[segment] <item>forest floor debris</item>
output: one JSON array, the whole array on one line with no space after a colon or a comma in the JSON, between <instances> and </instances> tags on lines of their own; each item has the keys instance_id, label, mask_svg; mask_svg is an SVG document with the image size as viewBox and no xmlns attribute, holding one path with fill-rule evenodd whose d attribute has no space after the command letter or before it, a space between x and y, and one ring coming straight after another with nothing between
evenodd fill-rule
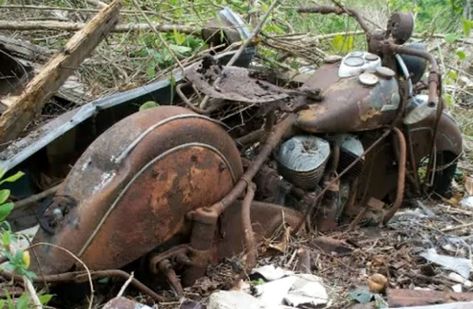
<instances>
[{"instance_id":1,"label":"forest floor debris","mask_svg":"<svg viewBox=\"0 0 473 309\"><path fill-rule=\"evenodd\" d=\"M425 200L420 202L429 209L433 215L426 213L422 207L405 208L398 212L387 227L365 227L349 232L335 232L321 236L325 240L330 239L331 243L342 243L346 247L352 248L352 252L345 250L340 252L337 247L329 249L316 246L312 235L301 237L291 237L285 246L276 246L269 240L260 249L259 267L255 268L254 272L260 272L262 277L279 278L297 270L298 264L298 253L302 247L309 253L311 261L311 273L321 278L326 289L330 301L326 308L347 308L361 301L374 302L370 304L389 303L389 295L400 289L409 291L426 290L449 295L454 292L454 287L460 283L462 293L472 293L473 288L470 280L455 272L431 262L421 255L427 250L434 249L438 253L453 259L470 260L473 246L473 236L470 228L461 228L462 223L473 221L473 211L459 207L431 200ZM208 276L200 279L194 286L185 289L185 297L204 304L215 290L241 290L240 278L256 291L262 280L251 280L252 275L240 277L241 265L240 259L236 258L208 269ZM386 294L369 291L368 287L375 274L387 278ZM276 250L270 248L285 248L276 255L268 255ZM444 297L445 302L457 299ZM175 308L163 306L160 308ZM464 301L465 297L457 300Z\"/></svg>"}]
</instances>

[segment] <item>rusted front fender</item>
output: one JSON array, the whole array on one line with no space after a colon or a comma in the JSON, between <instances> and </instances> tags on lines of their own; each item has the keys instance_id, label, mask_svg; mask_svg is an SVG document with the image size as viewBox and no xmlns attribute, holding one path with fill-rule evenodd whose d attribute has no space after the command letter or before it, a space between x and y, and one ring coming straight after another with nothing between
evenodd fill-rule
<instances>
[{"instance_id":1,"label":"rusted front fender","mask_svg":"<svg viewBox=\"0 0 473 309\"><path fill-rule=\"evenodd\" d=\"M437 153L438 152L449 152L458 156L463 152L463 145L461 132L457 124L453 118L447 114L443 113L439 122L437 135L435 143ZM411 140L413 147L414 156L417 162L423 158L429 155L434 125L435 125L435 115L433 114L421 122L420 122L408 128L409 136Z\"/></svg>"},{"instance_id":2,"label":"rusted front fender","mask_svg":"<svg viewBox=\"0 0 473 309\"><path fill-rule=\"evenodd\" d=\"M65 248L75 254L91 269L101 269L122 267L150 251L175 235L183 232L189 228L190 222L185 218L188 212L199 207L210 205L222 198L233 186L243 172L238 150L230 136L215 122L181 107L163 106L134 114L120 121L104 133L90 146L73 167L56 199L45 213L46 228L41 229L34 239L35 243L44 242ZM45 274L62 272L71 269L76 261L63 251L50 246L38 245L34 250L35 269ZM56 220L58 213L65 216L62 220ZM67 196L68 206L60 196Z\"/></svg>"}]
</instances>

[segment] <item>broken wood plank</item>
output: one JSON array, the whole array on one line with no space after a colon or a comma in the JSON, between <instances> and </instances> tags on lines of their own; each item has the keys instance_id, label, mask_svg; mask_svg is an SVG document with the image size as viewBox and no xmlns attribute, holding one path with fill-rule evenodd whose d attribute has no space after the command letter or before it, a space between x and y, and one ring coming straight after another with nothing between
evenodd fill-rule
<instances>
[{"instance_id":1,"label":"broken wood plank","mask_svg":"<svg viewBox=\"0 0 473 309\"><path fill-rule=\"evenodd\" d=\"M387 295L388 303L390 307L401 307L416 306L429 305L449 303L454 302L458 302L473 301L473 293L458 293L446 291L415 290L403 289L387 289Z\"/></svg>"},{"instance_id":2,"label":"broken wood plank","mask_svg":"<svg viewBox=\"0 0 473 309\"><path fill-rule=\"evenodd\" d=\"M36 62L42 62L47 61L51 54L51 52L49 49L36 45L24 40L15 39L7 36L0 35L0 49L1 49L7 52L12 56L20 58L26 60Z\"/></svg>"},{"instance_id":3,"label":"broken wood plank","mask_svg":"<svg viewBox=\"0 0 473 309\"><path fill-rule=\"evenodd\" d=\"M47 100L52 97L65 80L77 69L81 62L87 57L110 30L114 27L118 20L119 10L121 6L120 0L114 0L111 4L103 9L78 32L69 40L62 51L55 55L27 85L24 90L20 95L6 98L0 101L9 108L0 116L0 142L3 143L8 141L17 137L26 126L41 110Z\"/></svg>"},{"instance_id":4,"label":"broken wood plank","mask_svg":"<svg viewBox=\"0 0 473 309\"><path fill-rule=\"evenodd\" d=\"M19 31L31 31L35 30L52 31L77 31L82 29L87 24L79 22L64 22L51 20L33 21L18 21L0 20L0 30ZM192 34L195 33L200 35L201 29L193 26L169 24L153 23L151 27L148 23L129 23L127 24L117 24L112 30L112 32L116 32L145 31L149 31L153 27L160 32L171 32L175 31L188 34Z\"/></svg>"},{"instance_id":5,"label":"broken wood plank","mask_svg":"<svg viewBox=\"0 0 473 309\"><path fill-rule=\"evenodd\" d=\"M53 53L53 51L25 40L8 37L0 35L0 50L7 53L14 58L20 63L27 68L29 75L31 75L28 80L39 73L43 64L50 58ZM92 99L85 91L86 87L79 79L77 75L71 75L63 84L56 93L55 96L75 104L79 105ZM5 106L0 103L0 114L5 110ZM20 90L16 94L20 93L21 89L17 89Z\"/></svg>"}]
</instances>

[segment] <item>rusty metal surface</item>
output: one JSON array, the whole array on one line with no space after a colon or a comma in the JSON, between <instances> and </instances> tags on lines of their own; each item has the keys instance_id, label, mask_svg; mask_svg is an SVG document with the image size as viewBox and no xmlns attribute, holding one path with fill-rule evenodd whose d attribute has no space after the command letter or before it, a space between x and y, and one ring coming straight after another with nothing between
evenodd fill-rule
<instances>
[{"instance_id":1,"label":"rusty metal surface","mask_svg":"<svg viewBox=\"0 0 473 309\"><path fill-rule=\"evenodd\" d=\"M337 82L327 86L323 75L317 75L317 78L311 79L302 87L306 88L317 89L323 86L328 87L322 90L323 102L311 104L308 109L301 110L298 114L296 125L303 130L314 133L324 132L324 133L347 132L362 131L380 128L382 126L392 122L395 118L400 99L397 81L394 79L380 79L379 83L373 87L367 86L362 87L357 77L340 79ZM337 66L332 66L330 70L337 70Z\"/></svg>"},{"instance_id":2,"label":"rusty metal surface","mask_svg":"<svg viewBox=\"0 0 473 309\"><path fill-rule=\"evenodd\" d=\"M186 71L185 76L199 91L210 97L218 99L223 99L231 101L237 101L247 103L264 103L278 101L289 97L285 90L265 81L250 76L250 71L244 68L234 67L223 67L204 59L200 65L191 67Z\"/></svg>"},{"instance_id":3,"label":"rusty metal surface","mask_svg":"<svg viewBox=\"0 0 473 309\"><path fill-rule=\"evenodd\" d=\"M295 230L300 221L303 217L302 213L286 207L274 204L253 201L251 205L251 220L256 242L259 242L266 238L270 238L275 232L285 224L293 230ZM217 239L217 243L218 249L216 253L219 258L234 256L242 252L245 248L244 232L241 225L241 201L236 201L233 205L227 208L220 218L220 235Z\"/></svg>"},{"instance_id":4,"label":"rusty metal surface","mask_svg":"<svg viewBox=\"0 0 473 309\"><path fill-rule=\"evenodd\" d=\"M63 188L58 194L71 197L80 204L72 208L52 234L40 230L34 241L50 242L68 249L79 256L91 269L100 269L120 267L136 259L184 229L187 222L185 216L188 211L216 202L230 190L242 171L239 154L232 140L219 125L200 117L192 117L193 113L183 108L166 106L134 114L116 124L94 142L78 161L65 181ZM68 270L74 262L62 252L50 247L39 247L33 251L38 256L42 273L54 273ZM143 138L143 133L164 119L172 119L149 131ZM130 151L120 164L115 162L125 151ZM141 137L141 141L130 150L128 146Z\"/></svg>"},{"instance_id":5,"label":"rusty metal surface","mask_svg":"<svg viewBox=\"0 0 473 309\"><path fill-rule=\"evenodd\" d=\"M397 138L397 149L398 147L397 156L397 160L398 170L397 179L396 192L395 199L390 209L388 209L384 215L383 220L383 224L387 224L401 206L404 198L405 183L406 169L407 155L407 151L406 140L404 135L401 130L395 127L393 130Z\"/></svg>"},{"instance_id":6,"label":"rusty metal surface","mask_svg":"<svg viewBox=\"0 0 473 309\"><path fill-rule=\"evenodd\" d=\"M420 290L398 289L387 289L387 297L389 306L394 308L399 307L416 306L441 304L455 302L473 301L473 293L458 293L446 291L428 291Z\"/></svg>"},{"instance_id":7,"label":"rusty metal surface","mask_svg":"<svg viewBox=\"0 0 473 309\"><path fill-rule=\"evenodd\" d=\"M463 150L463 144L461 132L458 126L453 118L443 112L438 125L438 131L435 142L436 151L438 152L447 151L457 155L461 154ZM436 116L433 114L426 119L407 128L409 136L412 141L413 154L417 161L429 155L430 151L429 147L433 132Z\"/></svg>"}]
</instances>

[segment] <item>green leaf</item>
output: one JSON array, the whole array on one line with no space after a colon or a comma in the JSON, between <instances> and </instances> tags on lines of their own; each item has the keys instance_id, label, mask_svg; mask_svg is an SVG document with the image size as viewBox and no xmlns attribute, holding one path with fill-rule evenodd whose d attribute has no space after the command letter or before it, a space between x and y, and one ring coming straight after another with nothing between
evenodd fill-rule
<instances>
[{"instance_id":1,"label":"green leaf","mask_svg":"<svg viewBox=\"0 0 473 309\"><path fill-rule=\"evenodd\" d=\"M159 104L153 101L148 101L144 103L139 107L139 109L140 111L152 108L158 107L159 105Z\"/></svg>"},{"instance_id":2,"label":"green leaf","mask_svg":"<svg viewBox=\"0 0 473 309\"><path fill-rule=\"evenodd\" d=\"M156 70L155 65L153 62L147 66L146 70L146 74L149 79L152 79L156 77Z\"/></svg>"},{"instance_id":3,"label":"green leaf","mask_svg":"<svg viewBox=\"0 0 473 309\"><path fill-rule=\"evenodd\" d=\"M1 190L0 191L0 205L6 202L10 195L10 190L8 189L3 189Z\"/></svg>"},{"instance_id":4,"label":"green leaf","mask_svg":"<svg viewBox=\"0 0 473 309\"><path fill-rule=\"evenodd\" d=\"M465 60L466 59L466 55L464 51L460 50L456 51L456 53L457 57L461 60Z\"/></svg>"},{"instance_id":5,"label":"green leaf","mask_svg":"<svg viewBox=\"0 0 473 309\"><path fill-rule=\"evenodd\" d=\"M8 290L5 290L6 297L7 299L8 309L15 309L15 305Z\"/></svg>"},{"instance_id":6,"label":"green leaf","mask_svg":"<svg viewBox=\"0 0 473 309\"><path fill-rule=\"evenodd\" d=\"M332 39L331 43L333 50L337 53L344 53L344 54L349 52L353 49L354 45L354 36L350 35L349 36L341 35L337 35Z\"/></svg>"},{"instance_id":7,"label":"green leaf","mask_svg":"<svg viewBox=\"0 0 473 309\"><path fill-rule=\"evenodd\" d=\"M11 183L15 182L16 181L24 175L24 173L20 171L19 171L13 175L10 176L6 178L1 181L0 180L0 184L2 184L6 182Z\"/></svg>"},{"instance_id":8,"label":"green leaf","mask_svg":"<svg viewBox=\"0 0 473 309\"><path fill-rule=\"evenodd\" d=\"M10 214L14 207L14 204L10 202L8 203L7 203L0 205L0 221L4 221L8 216Z\"/></svg>"},{"instance_id":9,"label":"green leaf","mask_svg":"<svg viewBox=\"0 0 473 309\"><path fill-rule=\"evenodd\" d=\"M445 103L446 103L447 107L453 107L454 105L453 97L449 94L444 94L443 98Z\"/></svg>"},{"instance_id":10,"label":"green leaf","mask_svg":"<svg viewBox=\"0 0 473 309\"><path fill-rule=\"evenodd\" d=\"M53 295L51 294L41 294L43 295L39 295L38 297L40 301L40 302L42 305L46 305L53 297Z\"/></svg>"},{"instance_id":11,"label":"green leaf","mask_svg":"<svg viewBox=\"0 0 473 309\"><path fill-rule=\"evenodd\" d=\"M23 293L20 297L16 299L16 304L15 308L18 309L28 309L29 307L29 298L27 294L25 293Z\"/></svg>"},{"instance_id":12,"label":"green leaf","mask_svg":"<svg viewBox=\"0 0 473 309\"><path fill-rule=\"evenodd\" d=\"M452 33L450 33L445 35L445 39L449 44L456 43L454 42L460 38L459 35Z\"/></svg>"},{"instance_id":13,"label":"green leaf","mask_svg":"<svg viewBox=\"0 0 473 309\"><path fill-rule=\"evenodd\" d=\"M465 36L469 36L471 31L473 27L473 20L464 19L463 22L463 31Z\"/></svg>"},{"instance_id":14,"label":"green leaf","mask_svg":"<svg viewBox=\"0 0 473 309\"><path fill-rule=\"evenodd\" d=\"M450 78L454 83L458 78L458 73L456 72L457 71L452 70L448 71L447 75L449 79Z\"/></svg>"},{"instance_id":15,"label":"green leaf","mask_svg":"<svg viewBox=\"0 0 473 309\"><path fill-rule=\"evenodd\" d=\"M174 52L180 55L184 55L191 52L193 50L190 47L178 45L173 44L169 44L170 47L173 51Z\"/></svg>"},{"instance_id":16,"label":"green leaf","mask_svg":"<svg viewBox=\"0 0 473 309\"><path fill-rule=\"evenodd\" d=\"M12 239L10 231L6 231L2 233L2 243L4 247L8 247L11 243L11 237ZM0 307L1 309L1 305Z\"/></svg>"},{"instance_id":17,"label":"green leaf","mask_svg":"<svg viewBox=\"0 0 473 309\"><path fill-rule=\"evenodd\" d=\"M0 179L2 179L6 172L7 171L2 168L0 168Z\"/></svg>"},{"instance_id":18,"label":"green leaf","mask_svg":"<svg viewBox=\"0 0 473 309\"><path fill-rule=\"evenodd\" d=\"M185 43L186 39L186 35L183 34L179 32L174 29L173 36L175 42L179 45L183 45Z\"/></svg>"}]
</instances>

